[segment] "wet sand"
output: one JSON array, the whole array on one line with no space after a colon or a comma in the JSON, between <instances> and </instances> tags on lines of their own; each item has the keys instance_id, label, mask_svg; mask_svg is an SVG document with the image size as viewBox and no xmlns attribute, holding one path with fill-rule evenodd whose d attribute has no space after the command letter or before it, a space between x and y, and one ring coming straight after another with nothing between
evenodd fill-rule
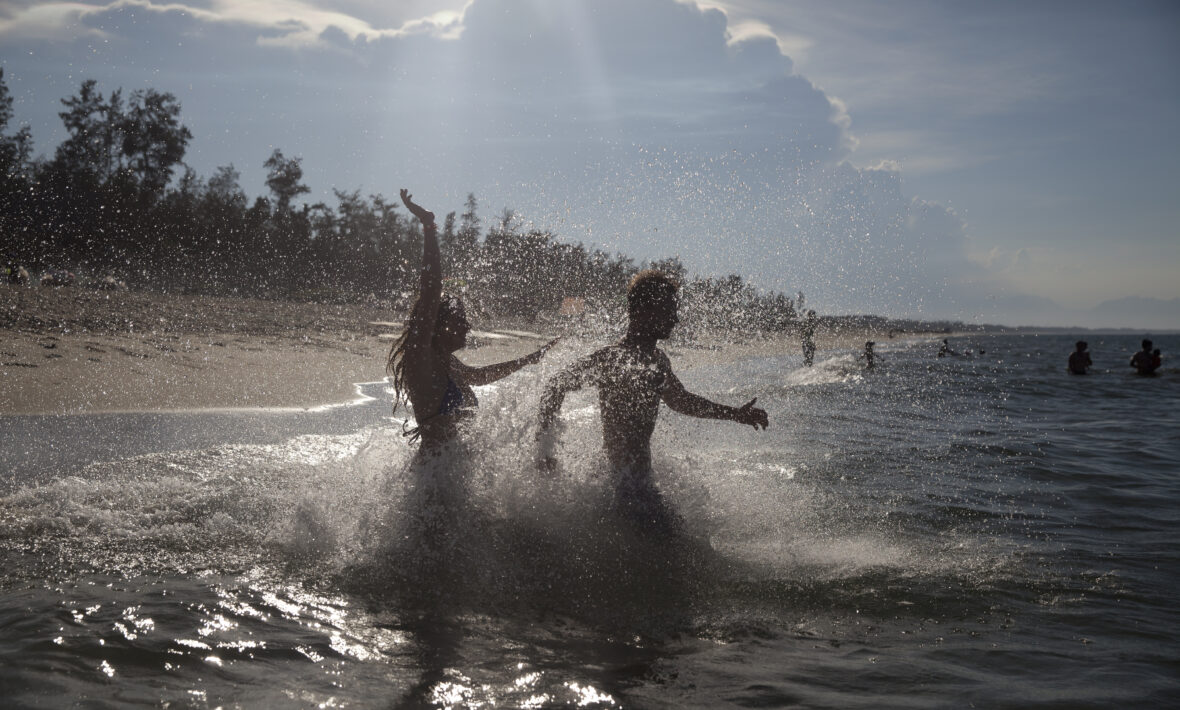
<instances>
[{"instance_id":1,"label":"wet sand","mask_svg":"<svg viewBox=\"0 0 1180 710\"><path fill-rule=\"evenodd\" d=\"M255 407L309 407L356 398L354 383L382 380L391 336L400 330L399 315L377 305L336 305L120 291L103 292L71 287L49 288L0 285L0 414L27 414ZM537 348L538 338L478 333L464 359L476 364L514 357Z\"/></svg>"},{"instance_id":2,"label":"wet sand","mask_svg":"<svg viewBox=\"0 0 1180 710\"><path fill-rule=\"evenodd\" d=\"M400 315L377 305L335 305L119 291L103 292L71 287L49 288L0 285L0 414L31 414L259 407L312 407L356 398L354 383L378 381L385 377L384 364L391 338L399 329ZM513 358L530 352L554 333L518 323L478 324L470 347L458 354L466 362L477 365ZM766 354L797 353L800 345L795 339L769 338L740 343L694 345L672 342L666 347L674 360L686 359L695 364ZM858 349L866 338L864 332L817 336L817 347Z\"/></svg>"}]
</instances>

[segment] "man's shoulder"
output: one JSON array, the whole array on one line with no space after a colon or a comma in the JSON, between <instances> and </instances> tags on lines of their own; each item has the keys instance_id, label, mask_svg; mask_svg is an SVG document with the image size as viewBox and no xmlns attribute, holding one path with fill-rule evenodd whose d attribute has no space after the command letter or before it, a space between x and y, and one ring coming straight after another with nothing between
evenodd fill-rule
<instances>
[{"instance_id":1,"label":"man's shoulder","mask_svg":"<svg viewBox=\"0 0 1180 710\"><path fill-rule=\"evenodd\" d=\"M625 353L618 345L608 345L597 349L581 357L569 367L577 370L586 371L597 371L603 368L608 368L612 365L620 363Z\"/></svg>"},{"instance_id":2,"label":"man's shoulder","mask_svg":"<svg viewBox=\"0 0 1180 710\"><path fill-rule=\"evenodd\" d=\"M620 357L624 351L618 344L613 344L601 347L593 351L583 359L595 362L601 362Z\"/></svg>"},{"instance_id":3,"label":"man's shoulder","mask_svg":"<svg viewBox=\"0 0 1180 710\"><path fill-rule=\"evenodd\" d=\"M607 366L621 366L628 367L657 365L657 367L670 369L670 360L665 352L659 348L653 349L650 354L645 353L620 343L616 343L598 349L587 356L582 361L593 364Z\"/></svg>"},{"instance_id":4,"label":"man's shoulder","mask_svg":"<svg viewBox=\"0 0 1180 710\"><path fill-rule=\"evenodd\" d=\"M654 357L660 365L671 369L671 364L670 359L664 350L657 347L654 351Z\"/></svg>"}]
</instances>

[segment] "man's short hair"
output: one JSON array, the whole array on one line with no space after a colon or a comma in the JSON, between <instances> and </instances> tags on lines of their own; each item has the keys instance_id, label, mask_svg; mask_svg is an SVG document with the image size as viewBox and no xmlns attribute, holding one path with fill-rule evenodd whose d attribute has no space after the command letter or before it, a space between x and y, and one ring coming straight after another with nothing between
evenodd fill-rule
<instances>
[{"instance_id":1,"label":"man's short hair","mask_svg":"<svg viewBox=\"0 0 1180 710\"><path fill-rule=\"evenodd\" d=\"M652 269L646 269L636 274L631 280L627 293L629 311L633 312L639 308L653 304L664 298L670 298L675 296L680 286L676 279L658 270Z\"/></svg>"}]
</instances>

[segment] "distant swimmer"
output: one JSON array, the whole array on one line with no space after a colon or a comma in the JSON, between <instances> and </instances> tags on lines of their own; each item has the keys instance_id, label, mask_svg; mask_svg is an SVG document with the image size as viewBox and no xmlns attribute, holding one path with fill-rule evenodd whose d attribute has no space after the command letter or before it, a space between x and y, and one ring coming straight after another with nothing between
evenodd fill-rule
<instances>
[{"instance_id":1,"label":"distant swimmer","mask_svg":"<svg viewBox=\"0 0 1180 710\"><path fill-rule=\"evenodd\" d=\"M1078 375L1083 375L1088 374L1088 369L1093 366L1090 355L1087 350L1088 344L1084 341L1076 341L1075 350L1068 358L1068 370L1071 374Z\"/></svg>"},{"instance_id":2,"label":"distant swimmer","mask_svg":"<svg viewBox=\"0 0 1180 710\"><path fill-rule=\"evenodd\" d=\"M550 379L541 396L538 436L541 446L541 465L552 471L556 464L552 449L555 423L566 394L587 386L597 387L602 420L604 450L615 479L615 507L625 518L650 530L672 532L679 528L679 517L667 507L653 479L651 468L651 438L662 401L673 410L693 417L728 420L764 429L769 425L766 411L755 407L756 397L738 408L719 404L687 391L673 372L667 355L657 347L658 341L668 338L678 321L678 283L660 271L646 270L636 275L627 292L629 321L626 333L618 344L605 347L575 362Z\"/></svg>"},{"instance_id":3,"label":"distant swimmer","mask_svg":"<svg viewBox=\"0 0 1180 710\"><path fill-rule=\"evenodd\" d=\"M873 341L866 341L864 352L861 357L865 360L865 366L868 371L874 369L876 357L873 348L875 344Z\"/></svg>"},{"instance_id":4,"label":"distant swimmer","mask_svg":"<svg viewBox=\"0 0 1180 710\"><path fill-rule=\"evenodd\" d=\"M948 339L943 339L942 343L936 357L942 358L949 356L955 356L959 354L949 346Z\"/></svg>"},{"instance_id":5,"label":"distant swimmer","mask_svg":"<svg viewBox=\"0 0 1180 710\"><path fill-rule=\"evenodd\" d=\"M1155 374L1155 370L1162 364L1162 358L1156 353L1152 353L1153 343L1150 339L1144 339L1141 344L1142 350L1135 353L1130 362L1130 367L1135 367L1139 375L1147 376L1151 376Z\"/></svg>"},{"instance_id":6,"label":"distant swimmer","mask_svg":"<svg viewBox=\"0 0 1180 710\"><path fill-rule=\"evenodd\" d=\"M406 434L421 439L424 449L432 449L452 437L456 430L455 424L479 404L471 387L494 382L540 360L556 339L533 353L515 360L479 367L466 366L453 354L466 346L466 338L471 328L463 303L458 297L442 293L441 260L434 214L413 202L407 190L402 188L400 195L406 207L422 224L424 236L423 263L418 297L409 314L404 331L392 346L387 359L387 371L392 377L394 389L394 410L405 396L412 407L417 426Z\"/></svg>"},{"instance_id":7,"label":"distant swimmer","mask_svg":"<svg viewBox=\"0 0 1180 710\"><path fill-rule=\"evenodd\" d=\"M814 338L818 324L816 313L814 310L809 310L802 325L801 334L801 343L805 366L812 366L816 348Z\"/></svg>"}]
</instances>

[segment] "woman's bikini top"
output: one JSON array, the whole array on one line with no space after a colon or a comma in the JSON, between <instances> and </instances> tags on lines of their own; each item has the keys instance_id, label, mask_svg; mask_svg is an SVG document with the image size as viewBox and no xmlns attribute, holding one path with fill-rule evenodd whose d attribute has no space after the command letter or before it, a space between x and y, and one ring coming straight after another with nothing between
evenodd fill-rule
<instances>
[{"instance_id":1,"label":"woman's bikini top","mask_svg":"<svg viewBox=\"0 0 1180 710\"><path fill-rule=\"evenodd\" d=\"M403 423L403 436L410 437L412 443L420 438L422 426L440 417L447 416L458 416L469 412L479 405L472 392L471 404L467 404L467 398L463 389L448 375L446 389L437 414L419 419L416 416L417 426L407 429Z\"/></svg>"},{"instance_id":2,"label":"woman's bikini top","mask_svg":"<svg viewBox=\"0 0 1180 710\"><path fill-rule=\"evenodd\" d=\"M462 389L448 375L447 385L438 414L440 416L455 414L464 408L465 397Z\"/></svg>"}]
</instances>

